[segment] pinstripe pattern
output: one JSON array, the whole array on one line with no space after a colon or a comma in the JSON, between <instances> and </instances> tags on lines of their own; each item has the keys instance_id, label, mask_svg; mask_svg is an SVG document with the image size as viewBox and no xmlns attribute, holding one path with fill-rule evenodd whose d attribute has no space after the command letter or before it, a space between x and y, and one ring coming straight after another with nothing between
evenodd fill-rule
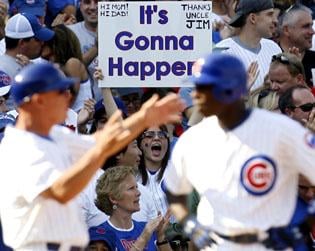
<instances>
[{"instance_id":1,"label":"pinstripe pattern","mask_svg":"<svg viewBox=\"0 0 315 251\"><path fill-rule=\"evenodd\" d=\"M82 137L73 133L65 127L55 126L50 134L52 139L51 141L31 133L13 128L9 128L6 132L6 139L2 141L0 153L3 166L11 167L7 169L0 169L0 193L1 199L0 210L4 233L4 239L8 245L16 249L23 248L31 243L38 243L55 242L68 244L74 246L86 246L88 239L88 233L79 208L75 200L73 200L65 204L61 204L54 200L45 199L37 196L43 191L51 185L61 174L66 169L71 166L72 162L83 154L93 143L93 139L86 137ZM37 250L32 245L32 250ZM18 158L11 158L16 155ZM39 247L38 250L44 250Z\"/></svg>"},{"instance_id":2,"label":"pinstripe pattern","mask_svg":"<svg viewBox=\"0 0 315 251\"><path fill-rule=\"evenodd\" d=\"M228 48L225 50L223 50L223 53L228 53L237 57L243 62L247 69L252 61L257 61L259 66L259 74L254 84L250 90L255 90L263 84L265 76L268 74L269 68L271 61L272 56L276 54L281 53L281 48L274 42L268 39L261 39L260 43L261 47L258 53L253 52L243 47L236 42L234 38L228 38L216 44L216 48Z\"/></svg>"},{"instance_id":3,"label":"pinstripe pattern","mask_svg":"<svg viewBox=\"0 0 315 251\"><path fill-rule=\"evenodd\" d=\"M165 181L167 188L175 194L188 194L191 190L191 185L195 187L199 193L209 201L214 212L211 227L221 233L229 235L267 230L271 227L287 225L294 210L297 192L298 173L302 173L315 183L315 149L308 146L305 140L306 130L299 124L286 117L255 108L248 119L232 131L222 131L215 116L205 119L197 125L191 128L182 135L175 146L172 156L171 163L166 170ZM247 160L258 155L269 156L276 164L277 176L274 187L268 192L260 196L254 195L246 191L240 180L242 167ZM221 250L243 250L247 246L242 246L225 249L223 245ZM260 250L256 247L245 250Z\"/></svg>"},{"instance_id":4,"label":"pinstripe pattern","mask_svg":"<svg viewBox=\"0 0 315 251\"><path fill-rule=\"evenodd\" d=\"M164 215L165 215L169 207L166 197L166 196L162 188L161 184L163 180L160 182L157 181L158 173L159 172L157 172L153 174L148 171L147 170L148 177L148 181L146 185L147 189L150 195L154 205L156 212L161 212L163 216ZM175 222L175 218L171 216L170 222Z\"/></svg>"}]
</instances>

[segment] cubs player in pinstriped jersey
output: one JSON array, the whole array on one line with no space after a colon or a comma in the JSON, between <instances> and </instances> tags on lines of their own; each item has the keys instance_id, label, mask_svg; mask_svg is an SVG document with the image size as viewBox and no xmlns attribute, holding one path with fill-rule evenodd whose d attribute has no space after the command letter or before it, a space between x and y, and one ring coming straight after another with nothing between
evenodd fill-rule
<instances>
[{"instance_id":1,"label":"cubs player in pinstriped jersey","mask_svg":"<svg viewBox=\"0 0 315 251\"><path fill-rule=\"evenodd\" d=\"M40 63L27 66L16 76L11 88L11 93L18 107L19 115L15 126L6 128L0 149L1 162L0 177L0 194L1 200L0 211L5 243L16 250L43 251L77 251L82 250L88 242L88 235L87 228L80 213L75 197L82 191L96 172L109 157L120 150L141 133L145 128L178 120L183 107L181 100L175 94L159 100L156 96L147 101L138 112L123 121L119 120L121 115L119 111L111 117L104 128L92 136L84 136L76 134L67 128L59 125L65 119L71 96L69 89L77 80L63 76L51 63Z\"/></svg>"},{"instance_id":2,"label":"cubs player in pinstriped jersey","mask_svg":"<svg viewBox=\"0 0 315 251\"><path fill-rule=\"evenodd\" d=\"M183 225L185 231L192 239L199 248L215 250L256 250L285 250L290 247L300 251L308 250L304 242L303 234L306 227L304 222L314 211L312 204L308 205L297 199L298 178L300 173L309 178L310 182L315 183L315 138L313 134L298 123L289 119L285 116L258 109L247 109L242 98L247 94L246 81L246 69L239 59L231 55L214 53L198 60L196 70L191 78L196 88L193 95L194 101L200 111L205 117L200 123L187 130L179 139L174 149L165 174L165 181L170 206L174 214ZM213 214L211 221L201 219L200 214L196 219L189 215L185 203L186 195L190 193L193 187L198 191L203 202L198 206L207 208L198 208Z\"/></svg>"}]
</instances>

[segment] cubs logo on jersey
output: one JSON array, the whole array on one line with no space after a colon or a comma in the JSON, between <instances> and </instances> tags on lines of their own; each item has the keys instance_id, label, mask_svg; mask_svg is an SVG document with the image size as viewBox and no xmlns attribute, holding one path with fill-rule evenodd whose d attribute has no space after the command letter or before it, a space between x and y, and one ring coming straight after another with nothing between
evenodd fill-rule
<instances>
[{"instance_id":1,"label":"cubs logo on jersey","mask_svg":"<svg viewBox=\"0 0 315 251\"><path fill-rule=\"evenodd\" d=\"M253 195L260 196L265 194L269 192L273 187L275 183L277 176L277 171L275 162L269 157L264 155L256 155L247 160L243 165L241 170L240 179L242 185L248 193Z\"/></svg>"},{"instance_id":2,"label":"cubs logo on jersey","mask_svg":"<svg viewBox=\"0 0 315 251\"><path fill-rule=\"evenodd\" d=\"M309 132L308 131L305 135L305 140L308 146L312 147L310 148L315 148L315 135L313 133Z\"/></svg>"}]
</instances>

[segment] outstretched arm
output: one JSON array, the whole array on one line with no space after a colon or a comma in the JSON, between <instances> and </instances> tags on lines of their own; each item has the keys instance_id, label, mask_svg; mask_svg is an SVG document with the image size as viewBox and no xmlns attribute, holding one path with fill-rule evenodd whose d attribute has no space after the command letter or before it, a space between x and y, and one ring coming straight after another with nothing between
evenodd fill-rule
<instances>
[{"instance_id":1,"label":"outstretched arm","mask_svg":"<svg viewBox=\"0 0 315 251\"><path fill-rule=\"evenodd\" d=\"M116 112L109 120L103 129L95 133L96 144L78 161L71 167L48 188L40 194L47 198L55 199L61 203L66 203L84 189L99 167L101 167L105 160L122 149L134 139L145 129L148 127L178 121L180 118L180 114L184 106L180 98L174 93L159 100L157 95L154 96L144 104L139 111L123 121L121 121L121 112Z\"/></svg>"}]
</instances>

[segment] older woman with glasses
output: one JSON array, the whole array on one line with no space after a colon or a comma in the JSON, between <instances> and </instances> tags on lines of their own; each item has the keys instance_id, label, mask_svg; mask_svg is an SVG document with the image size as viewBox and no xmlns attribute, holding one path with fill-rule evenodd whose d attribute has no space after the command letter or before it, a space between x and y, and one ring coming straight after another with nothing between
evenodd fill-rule
<instances>
[{"instance_id":1,"label":"older woman with glasses","mask_svg":"<svg viewBox=\"0 0 315 251\"><path fill-rule=\"evenodd\" d=\"M139 222L132 220L132 214L140 210L139 201L140 193L137 187L136 177L134 175L134 171L132 167L121 166L117 166L112 168L107 169L103 175L99 178L96 189L97 197L95 203L99 209L108 215L110 215L109 220L98 226L89 229L90 237L91 241L90 250L95 247L95 243L99 243L103 241L106 245L106 250L117 250L121 251L128 250L132 251L147 250L159 250L170 251L171 249L165 237L164 232L167 225L169 216L168 213L164 218L160 215L156 218L147 223L143 222Z\"/></svg>"}]
</instances>

